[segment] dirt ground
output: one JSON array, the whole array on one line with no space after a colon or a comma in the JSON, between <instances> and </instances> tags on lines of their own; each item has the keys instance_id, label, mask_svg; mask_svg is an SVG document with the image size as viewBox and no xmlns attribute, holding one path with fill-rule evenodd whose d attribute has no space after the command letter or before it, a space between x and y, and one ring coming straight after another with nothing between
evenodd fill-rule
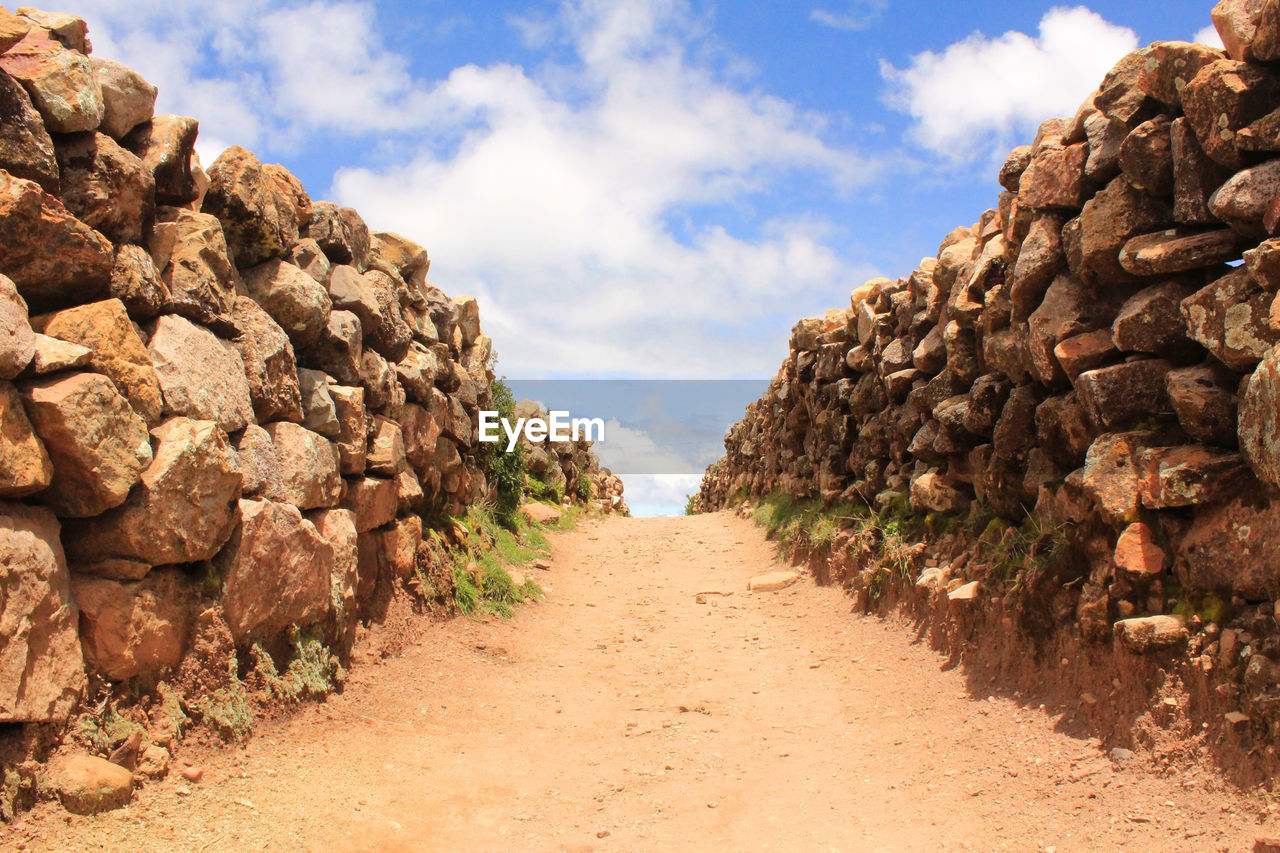
<instances>
[{"instance_id":1,"label":"dirt ground","mask_svg":"<svg viewBox=\"0 0 1280 853\"><path fill-rule=\"evenodd\" d=\"M33 850L669 850L673 849L917 851L1251 850L1260 835L1280 834L1270 798L1234 793L1206 771L1164 776L1138 756L1116 764L1098 742L1069 737L1034 700L971 695L963 678L897 620L855 616L842 592L803 581L781 592L748 593L747 578L773 568L773 548L750 522L722 513L684 518L594 520L553 538L553 567L532 573L549 594L543 603L522 608L515 619L427 624L401 657L357 667L344 693L281 722L266 722L246 749L179 753L206 772L197 785L175 774L140 791L131 807L92 818L74 817L46 804L0 834L0 845Z\"/></svg>"}]
</instances>

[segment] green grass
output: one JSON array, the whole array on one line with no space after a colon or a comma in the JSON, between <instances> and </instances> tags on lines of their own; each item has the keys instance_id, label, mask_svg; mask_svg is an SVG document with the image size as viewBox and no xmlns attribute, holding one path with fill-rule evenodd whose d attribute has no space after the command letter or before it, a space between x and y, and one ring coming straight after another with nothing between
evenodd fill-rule
<instances>
[{"instance_id":1,"label":"green grass","mask_svg":"<svg viewBox=\"0 0 1280 853\"><path fill-rule=\"evenodd\" d=\"M517 587L506 567L523 565L550 552L544 528L530 523L521 514L513 531L499 523L491 511L473 505L464 517L456 519L467 532L464 541L450 552L455 586L455 604L464 615L491 614L506 618L513 616L515 605L540 599L545 595L540 586L530 579ZM565 512L558 523L546 527L572 528L583 511L576 507ZM476 574L468 570L468 565L475 563Z\"/></svg>"},{"instance_id":2,"label":"green grass","mask_svg":"<svg viewBox=\"0 0 1280 853\"><path fill-rule=\"evenodd\" d=\"M752 512L753 520L765 528L768 536L790 546L819 550L829 549L842 529L854 528L871 513L865 505L840 502L827 507L817 500L803 500L781 493L772 493L762 499Z\"/></svg>"},{"instance_id":3,"label":"green grass","mask_svg":"<svg viewBox=\"0 0 1280 853\"><path fill-rule=\"evenodd\" d=\"M504 527L515 528L519 515L518 511L524 497L526 467L525 448L523 444L518 444L509 454L503 442L481 443L476 457L494 491L493 515ZM513 420L515 402L511 391L503 380L497 378L490 386L492 405L501 418Z\"/></svg>"}]
</instances>

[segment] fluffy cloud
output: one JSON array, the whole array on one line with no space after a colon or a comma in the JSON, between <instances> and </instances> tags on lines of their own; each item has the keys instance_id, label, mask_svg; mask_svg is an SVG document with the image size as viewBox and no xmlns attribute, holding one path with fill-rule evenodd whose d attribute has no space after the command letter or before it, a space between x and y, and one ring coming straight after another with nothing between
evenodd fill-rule
<instances>
[{"instance_id":1,"label":"fluffy cloud","mask_svg":"<svg viewBox=\"0 0 1280 853\"><path fill-rule=\"evenodd\" d=\"M1028 137L1045 118L1072 114L1117 60L1138 46L1137 35L1130 29L1112 24L1085 7L1053 8L1040 21L1038 38L1012 30L992 39L977 33L938 52L928 51L913 56L903 70L882 62L881 73L890 87L888 105L911 116L913 141L952 161L1001 156L1021 137Z\"/></svg>"},{"instance_id":2,"label":"fluffy cloud","mask_svg":"<svg viewBox=\"0 0 1280 853\"><path fill-rule=\"evenodd\" d=\"M1210 25L1202 28L1193 36L1193 41L1222 49L1223 44L1220 36L1214 26Z\"/></svg>"},{"instance_id":3,"label":"fluffy cloud","mask_svg":"<svg viewBox=\"0 0 1280 853\"><path fill-rule=\"evenodd\" d=\"M624 486L625 490L624 497L634 516L667 516L683 514L688 496L700 490L701 475L633 475L625 478Z\"/></svg>"}]
</instances>

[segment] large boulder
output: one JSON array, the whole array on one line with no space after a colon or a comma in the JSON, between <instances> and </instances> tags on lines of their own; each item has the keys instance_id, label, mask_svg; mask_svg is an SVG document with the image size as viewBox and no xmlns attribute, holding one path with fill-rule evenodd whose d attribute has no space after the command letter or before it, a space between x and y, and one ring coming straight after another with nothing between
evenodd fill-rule
<instances>
[{"instance_id":1,"label":"large boulder","mask_svg":"<svg viewBox=\"0 0 1280 853\"><path fill-rule=\"evenodd\" d=\"M228 626L238 645L246 644L256 638L271 638L293 625L304 627L323 619L329 611L331 596L331 572L334 561L334 550L322 537L311 522L303 518L295 506L268 501L240 500L239 512L241 523L214 561L223 579L221 602Z\"/></svg>"},{"instance_id":2,"label":"large boulder","mask_svg":"<svg viewBox=\"0 0 1280 853\"><path fill-rule=\"evenodd\" d=\"M70 812L82 815L91 815L125 806L132 800L134 781L133 774L126 768L99 757L86 753L76 752L55 757L49 764L48 780L63 807Z\"/></svg>"},{"instance_id":3,"label":"large boulder","mask_svg":"<svg viewBox=\"0 0 1280 853\"><path fill-rule=\"evenodd\" d=\"M198 599L197 585L179 569L157 569L140 582L120 582L105 578L75 576L72 580L72 591L80 612L80 636L87 670L109 680L120 681L138 676L163 676L178 666L189 644L193 616L191 608Z\"/></svg>"},{"instance_id":4,"label":"large boulder","mask_svg":"<svg viewBox=\"0 0 1280 853\"><path fill-rule=\"evenodd\" d=\"M1238 375L1219 365L1206 364L1171 370L1165 378L1168 395L1183 430L1194 439L1212 446L1231 448L1237 445L1237 405L1236 390Z\"/></svg>"},{"instance_id":5,"label":"large boulder","mask_svg":"<svg viewBox=\"0 0 1280 853\"><path fill-rule=\"evenodd\" d=\"M51 133L72 133L96 130L105 112L101 89L87 56L75 50L68 49L42 28L36 27L31 30L22 41L0 55L0 69L20 81L29 94L35 107L40 113L46 127Z\"/></svg>"},{"instance_id":6,"label":"large boulder","mask_svg":"<svg viewBox=\"0 0 1280 853\"><path fill-rule=\"evenodd\" d=\"M1194 521L1178 545L1182 559L1178 567L1182 584L1191 592L1211 591L1240 596L1252 602L1280 598L1280 550L1274 546L1280 539L1280 503L1256 491L1248 491L1224 503L1197 508Z\"/></svg>"},{"instance_id":7,"label":"large boulder","mask_svg":"<svg viewBox=\"0 0 1280 853\"><path fill-rule=\"evenodd\" d=\"M59 187L59 173L52 140L38 112L33 107L29 96L20 84L6 73L0 70L0 167L16 177L35 181L46 191L56 194Z\"/></svg>"},{"instance_id":8,"label":"large boulder","mask_svg":"<svg viewBox=\"0 0 1280 853\"><path fill-rule=\"evenodd\" d=\"M62 517L86 517L96 515L123 503L142 472L153 460L145 422L119 393L110 379L98 373L79 373L54 377L23 384L22 394L29 420L53 462L53 480L40 498Z\"/></svg>"},{"instance_id":9,"label":"large boulder","mask_svg":"<svg viewBox=\"0 0 1280 853\"><path fill-rule=\"evenodd\" d=\"M137 126L152 119L157 95L157 88L145 80L138 72L116 61L98 56L90 56L89 60L101 90L104 107L100 130L119 141Z\"/></svg>"},{"instance_id":10,"label":"large boulder","mask_svg":"<svg viewBox=\"0 0 1280 853\"><path fill-rule=\"evenodd\" d=\"M235 145L222 153L208 169L210 184L203 203L203 210L217 216L222 223L237 267L246 268L274 258L281 258L306 232L312 213L310 198L295 177L279 165L263 165L251 152Z\"/></svg>"},{"instance_id":11,"label":"large boulder","mask_svg":"<svg viewBox=\"0 0 1280 853\"><path fill-rule=\"evenodd\" d=\"M0 652L0 723L65 722L86 684L78 632L78 617L60 537L59 521L47 509L11 503L0 503L0 635L4 640Z\"/></svg>"},{"instance_id":12,"label":"large boulder","mask_svg":"<svg viewBox=\"0 0 1280 853\"><path fill-rule=\"evenodd\" d=\"M155 178L137 156L117 144L111 137L101 133L85 133L60 138L55 146L61 178L60 198L70 212L115 243L139 243L149 234L155 215Z\"/></svg>"},{"instance_id":13,"label":"large boulder","mask_svg":"<svg viewBox=\"0 0 1280 853\"><path fill-rule=\"evenodd\" d=\"M104 292L110 277L113 260L111 244L102 235L71 215L58 199L46 193L34 182L16 178L0 169L0 268L15 284L32 311L42 311L91 300Z\"/></svg>"},{"instance_id":14,"label":"large boulder","mask_svg":"<svg viewBox=\"0 0 1280 853\"><path fill-rule=\"evenodd\" d=\"M184 206L199 198L201 190L193 164L198 127L197 119L173 115L159 115L135 127L122 141L122 145L140 158L155 180L157 203L161 205Z\"/></svg>"},{"instance_id":15,"label":"large boulder","mask_svg":"<svg viewBox=\"0 0 1280 853\"><path fill-rule=\"evenodd\" d=\"M233 309L238 275L230 260L221 225L214 216L176 208L158 208L156 225L148 245L154 264L169 292L169 309L196 321L207 324L227 320Z\"/></svg>"},{"instance_id":16,"label":"large boulder","mask_svg":"<svg viewBox=\"0 0 1280 853\"><path fill-rule=\"evenodd\" d=\"M247 297L237 297L233 311L233 320L240 333L233 342L240 354L245 368L253 408L258 421L264 423L275 419L302 420L302 410L297 366L293 348L287 335L275 320L255 301Z\"/></svg>"},{"instance_id":17,"label":"large boulder","mask_svg":"<svg viewBox=\"0 0 1280 853\"><path fill-rule=\"evenodd\" d=\"M1266 0L1221 0L1211 10L1211 19L1228 55L1234 60L1263 62L1280 59L1274 39L1279 22L1274 20L1276 9L1273 3Z\"/></svg>"},{"instance_id":18,"label":"large boulder","mask_svg":"<svg viewBox=\"0 0 1280 853\"><path fill-rule=\"evenodd\" d=\"M204 328L176 315L163 315L156 323L147 348L162 390L165 413L216 422L225 432L234 432L253 422L255 417L243 360L235 347Z\"/></svg>"},{"instance_id":19,"label":"large boulder","mask_svg":"<svg viewBox=\"0 0 1280 853\"><path fill-rule=\"evenodd\" d=\"M1280 346L1270 349L1246 383L1239 409L1238 431L1241 449L1252 468L1259 478L1274 485L1280 485Z\"/></svg>"},{"instance_id":20,"label":"large boulder","mask_svg":"<svg viewBox=\"0 0 1280 853\"><path fill-rule=\"evenodd\" d=\"M149 252L145 248L135 245L117 246L108 289L110 296L119 300L124 304L131 319L141 322L152 319L171 302L171 294L168 286L162 279Z\"/></svg>"},{"instance_id":21,"label":"large boulder","mask_svg":"<svg viewBox=\"0 0 1280 853\"><path fill-rule=\"evenodd\" d=\"M1239 267L1183 300L1181 309L1190 337L1202 345L1227 366L1239 371L1249 371L1280 339L1280 331L1269 325L1269 310L1274 297L1260 287L1245 267Z\"/></svg>"},{"instance_id":22,"label":"large boulder","mask_svg":"<svg viewBox=\"0 0 1280 853\"><path fill-rule=\"evenodd\" d=\"M117 299L110 299L33 318L32 325L41 333L86 347L92 351L89 360L92 369L109 377L141 417L150 425L158 424L162 409L162 397L160 383L150 357L131 321L123 303Z\"/></svg>"},{"instance_id":23,"label":"large boulder","mask_svg":"<svg viewBox=\"0 0 1280 853\"><path fill-rule=\"evenodd\" d=\"M321 201L313 204L308 236L316 240L330 260L336 264L350 264L363 273L371 248L371 234L366 224L357 212L350 208L340 208L330 202Z\"/></svg>"},{"instance_id":24,"label":"large boulder","mask_svg":"<svg viewBox=\"0 0 1280 853\"><path fill-rule=\"evenodd\" d=\"M297 424L289 422L277 422L264 426L274 445L281 475L283 501L304 510L337 506L342 492L342 481L339 471L339 457L336 448L325 438Z\"/></svg>"},{"instance_id":25,"label":"large boulder","mask_svg":"<svg viewBox=\"0 0 1280 853\"><path fill-rule=\"evenodd\" d=\"M330 298L324 287L299 268L283 260L271 260L243 271L243 277L248 293L275 319L288 335L295 347L304 348L317 341L326 326L332 306Z\"/></svg>"},{"instance_id":26,"label":"large boulder","mask_svg":"<svg viewBox=\"0 0 1280 853\"><path fill-rule=\"evenodd\" d=\"M68 527L67 548L72 563L78 571L125 579L140 579L152 566L194 562L211 558L226 541L235 526L242 481L233 452L216 423L176 417L151 430L156 443L154 459L124 504L98 517L80 521Z\"/></svg>"},{"instance_id":27,"label":"large boulder","mask_svg":"<svg viewBox=\"0 0 1280 853\"><path fill-rule=\"evenodd\" d=\"M1182 105L1199 143L1208 156L1221 165L1230 169L1241 169L1246 161L1235 144L1238 132L1280 105L1280 81L1269 69L1230 59L1224 59L1205 65L1183 88L1181 95Z\"/></svg>"},{"instance_id":28,"label":"large boulder","mask_svg":"<svg viewBox=\"0 0 1280 853\"><path fill-rule=\"evenodd\" d=\"M24 409L21 396L15 387L7 382L0 382L0 497L9 498L23 497L42 490L50 484L53 472L52 463L43 445L36 436Z\"/></svg>"},{"instance_id":29,"label":"large boulder","mask_svg":"<svg viewBox=\"0 0 1280 853\"><path fill-rule=\"evenodd\" d=\"M34 357L36 345L34 332L31 326L26 304L13 282L0 273L0 379L12 379L24 370Z\"/></svg>"}]
</instances>

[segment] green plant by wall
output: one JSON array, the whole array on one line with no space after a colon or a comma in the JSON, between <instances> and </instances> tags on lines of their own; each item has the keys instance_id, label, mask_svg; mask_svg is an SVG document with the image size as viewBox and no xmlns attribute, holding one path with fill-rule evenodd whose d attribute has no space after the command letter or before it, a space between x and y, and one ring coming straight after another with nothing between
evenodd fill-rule
<instances>
[{"instance_id":1,"label":"green plant by wall","mask_svg":"<svg viewBox=\"0 0 1280 853\"><path fill-rule=\"evenodd\" d=\"M518 444L509 454L503 442L486 442L480 444L477 460L493 490L494 515L505 526L513 530L516 526L519 508L524 498L526 461L524 444ZM500 418L514 420L515 399L509 387L502 379L495 379L489 388L494 411L498 412Z\"/></svg>"}]
</instances>

